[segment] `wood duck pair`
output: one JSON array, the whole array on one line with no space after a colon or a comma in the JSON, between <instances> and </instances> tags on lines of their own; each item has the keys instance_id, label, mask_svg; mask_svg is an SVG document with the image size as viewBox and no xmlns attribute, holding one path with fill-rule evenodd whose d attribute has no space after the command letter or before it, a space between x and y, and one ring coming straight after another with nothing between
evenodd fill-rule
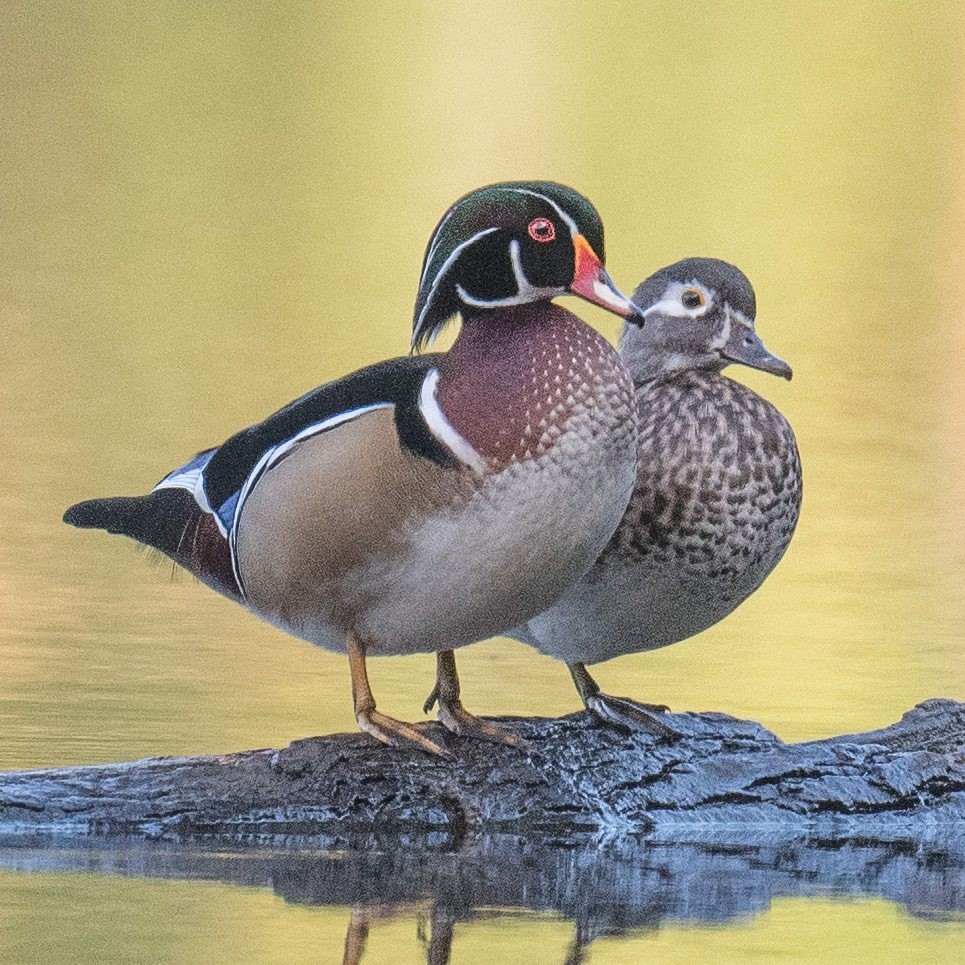
<instances>
[{"instance_id":1,"label":"wood duck pair","mask_svg":"<svg viewBox=\"0 0 965 965\"><path fill-rule=\"evenodd\" d=\"M439 754L442 748L413 727L378 713L366 674L366 655L439 652L436 689L442 723L457 733L499 740L501 732L464 711L451 650L526 623L557 600L596 561L624 513L636 476L636 422L632 379L616 351L590 327L549 300L570 292L631 320L640 316L604 270L603 226L592 204L571 189L544 181L493 185L467 195L448 210L429 241L416 301L412 345L422 348L458 313L462 328L449 353L388 360L322 386L165 476L148 495L89 500L67 510L66 523L126 535L160 550L207 584L295 636L348 655L356 717L361 728L385 743L410 743Z\"/></svg>"}]
</instances>

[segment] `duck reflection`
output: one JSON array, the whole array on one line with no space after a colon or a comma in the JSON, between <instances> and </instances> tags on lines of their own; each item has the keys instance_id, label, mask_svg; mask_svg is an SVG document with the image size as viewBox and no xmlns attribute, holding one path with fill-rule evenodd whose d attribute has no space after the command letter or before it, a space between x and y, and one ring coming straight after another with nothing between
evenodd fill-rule
<instances>
[{"instance_id":1,"label":"duck reflection","mask_svg":"<svg viewBox=\"0 0 965 965\"><path fill-rule=\"evenodd\" d=\"M415 916L417 936L424 947L428 965L446 965L450 962L453 935L456 916L447 908L439 904L417 905L385 905L357 906L352 909L344 946L343 965L360 965L367 944L372 923L403 917Z\"/></svg>"},{"instance_id":2,"label":"duck reflection","mask_svg":"<svg viewBox=\"0 0 965 965\"><path fill-rule=\"evenodd\" d=\"M391 905L357 906L352 909L344 945L343 965L361 965L368 941L370 924L415 916L417 938L424 947L427 965L449 965L456 922L474 922L486 919L504 918L514 913L509 909L499 909L460 914L451 908L436 902L427 907L419 905ZM578 923L561 965L582 965L586 960L589 944L600 935L584 924ZM622 930L606 933L620 935Z\"/></svg>"},{"instance_id":3,"label":"duck reflection","mask_svg":"<svg viewBox=\"0 0 965 965\"><path fill-rule=\"evenodd\" d=\"M362 964L373 925L399 919L412 919L429 964L449 963L459 924L523 914L555 915L573 922L574 932L564 962L577 965L594 939L687 924L719 924L765 912L777 898L843 896L884 898L918 918L940 920L965 914L965 828L950 822L917 836L900 829L884 839L825 836L800 837L732 831L731 837L695 827L684 841L658 837L568 837L538 842L508 834L452 839L442 834L356 839L289 838L227 844L223 841L150 841L126 838L72 838L12 836L0 839L0 868L27 872L78 871L130 877L207 880L266 888L292 904L350 908L342 962Z\"/></svg>"},{"instance_id":4,"label":"duck reflection","mask_svg":"<svg viewBox=\"0 0 965 965\"><path fill-rule=\"evenodd\" d=\"M391 905L357 906L352 909L344 946L343 965L360 965L368 942L370 925L406 917L414 916L416 921L416 934L425 951L427 965L450 965L454 928L457 921L465 922L504 917L513 913L508 910L491 910L460 915L450 907L434 903L427 907L423 905ZM594 936L577 927L562 965L580 965L585 961L588 945Z\"/></svg>"}]
</instances>

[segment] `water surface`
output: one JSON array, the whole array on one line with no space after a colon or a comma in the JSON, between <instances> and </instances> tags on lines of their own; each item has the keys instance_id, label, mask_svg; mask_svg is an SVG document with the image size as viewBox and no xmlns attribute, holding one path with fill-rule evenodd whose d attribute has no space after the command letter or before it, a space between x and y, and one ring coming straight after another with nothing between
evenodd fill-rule
<instances>
[{"instance_id":1,"label":"water surface","mask_svg":"<svg viewBox=\"0 0 965 965\"><path fill-rule=\"evenodd\" d=\"M713 255L737 262L757 286L760 333L796 369L793 383L735 371L784 410L799 436L807 489L801 524L788 556L765 586L731 618L693 641L598 668L604 687L678 708L715 709L758 720L790 741L882 726L928 696L964 697L965 273L965 90L959 5L798 4L794 13L726 2L682 13L676 3L421 4L213 5L8 4L0 71L5 146L0 154L0 453L0 768L253 748L353 726L345 661L290 639L119 541L62 526L62 509L82 497L143 491L173 466L322 381L405 349L423 244L441 211L462 192L497 179L544 176L575 185L594 199L606 220L610 270L629 289L656 267L686 255ZM306 959L343 941L345 909L291 907L260 888L8 873L0 881L0 915L6 959L208 958ZM598 939L592 961L745 957L884 961L939 960L951 950L949 926L919 922L883 898L844 903L811 897L782 900L751 920ZM500 640L459 655L467 705L481 713L559 714L578 706L564 667ZM564 961L571 925L532 913L478 919L457 932L454 960ZM433 681L431 656L372 661L372 681L382 710L413 719ZM366 961L419 959L412 915L373 925ZM569 306L613 336L614 320L574 302Z\"/></svg>"},{"instance_id":2,"label":"water surface","mask_svg":"<svg viewBox=\"0 0 965 965\"><path fill-rule=\"evenodd\" d=\"M185 896L216 916L197 948L198 960L275 960L270 950L219 932L244 926L231 916L265 917L264 893L270 891L287 909L285 953L309 960L358 962L425 961L431 963L504 960L515 962L637 961L651 950L660 960L687 961L689 956L734 957L735 953L797 962L814 960L814 936L835 942L839 961L902 961L886 945L884 934L916 951L916 961L951 961L951 943L965 939L965 836L934 832L919 839L785 839L777 832L735 838L722 829L679 830L675 840L592 837L556 845L497 835L456 842L444 834L388 840L291 839L257 847L219 844L37 838L31 851L0 838L0 880L22 901L71 900L76 893L91 901L95 917L65 916L98 949L113 940L98 920L100 900L128 902L135 896L170 922L183 923ZM145 923L163 960L178 957L179 930L147 924L139 912L130 940L138 948ZM0 942L12 959L37 946L14 926ZM74 960L71 948L56 931L41 946L60 960ZM848 941L844 929L871 927L881 932L864 946ZM45 874L24 880L7 876L9 868ZM106 881L126 878L129 890L116 895ZM314 954L302 944L308 934L318 943ZM133 926L124 920L118 938Z\"/></svg>"}]
</instances>

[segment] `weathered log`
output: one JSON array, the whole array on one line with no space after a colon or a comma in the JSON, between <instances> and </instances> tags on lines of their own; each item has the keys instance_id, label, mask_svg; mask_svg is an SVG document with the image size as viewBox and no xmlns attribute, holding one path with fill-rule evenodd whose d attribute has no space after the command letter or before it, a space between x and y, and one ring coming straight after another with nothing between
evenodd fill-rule
<instances>
[{"instance_id":1,"label":"weathered log","mask_svg":"<svg viewBox=\"0 0 965 965\"><path fill-rule=\"evenodd\" d=\"M525 750L455 738L433 722L421 726L454 756L436 759L418 751L383 747L360 733L305 739L279 750L266 749L212 757L150 759L131 763L0 774L0 833L9 836L44 832L126 835L179 840L215 837L235 840L319 836L349 841L384 835L428 835L440 841L461 839L468 833L510 833L544 841L667 830L704 825L776 828L795 833L892 833L965 820L965 703L936 699L923 702L884 730L800 744L785 744L759 724L716 713L667 714L663 719L681 735L671 741L604 728L584 713L558 719L502 718L499 723L529 743Z\"/></svg>"}]
</instances>

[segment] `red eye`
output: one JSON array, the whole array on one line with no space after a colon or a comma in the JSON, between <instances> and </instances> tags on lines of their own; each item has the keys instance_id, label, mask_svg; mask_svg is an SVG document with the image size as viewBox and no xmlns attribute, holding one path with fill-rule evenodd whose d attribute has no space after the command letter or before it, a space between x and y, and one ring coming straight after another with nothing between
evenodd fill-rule
<instances>
[{"instance_id":1,"label":"red eye","mask_svg":"<svg viewBox=\"0 0 965 965\"><path fill-rule=\"evenodd\" d=\"M543 217L539 217L530 222L528 226L528 233L531 238L536 241L542 243L553 241L556 235L555 225L548 219Z\"/></svg>"}]
</instances>

